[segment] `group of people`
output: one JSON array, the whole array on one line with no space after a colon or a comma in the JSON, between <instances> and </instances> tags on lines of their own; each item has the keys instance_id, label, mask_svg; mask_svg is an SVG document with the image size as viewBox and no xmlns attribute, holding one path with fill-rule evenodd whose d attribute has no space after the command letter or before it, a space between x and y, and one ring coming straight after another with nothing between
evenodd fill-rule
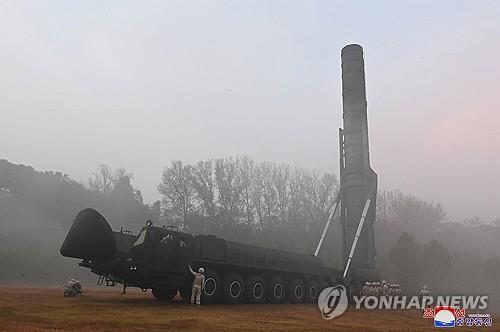
<instances>
[{"instance_id":1,"label":"group of people","mask_svg":"<svg viewBox=\"0 0 500 332\"><path fill-rule=\"evenodd\" d=\"M377 282L366 282L361 291L361 296L374 296L378 297L383 296L402 296L402 291L400 285L397 283L387 283L385 279L380 282L376 281Z\"/></svg>"}]
</instances>

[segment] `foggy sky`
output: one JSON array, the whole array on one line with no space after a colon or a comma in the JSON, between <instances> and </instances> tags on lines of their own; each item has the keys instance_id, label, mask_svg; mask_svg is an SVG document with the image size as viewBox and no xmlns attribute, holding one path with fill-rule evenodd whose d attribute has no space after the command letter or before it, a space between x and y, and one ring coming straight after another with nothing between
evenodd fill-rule
<instances>
[{"instance_id":1,"label":"foggy sky","mask_svg":"<svg viewBox=\"0 0 500 332\"><path fill-rule=\"evenodd\" d=\"M338 127L342 125L341 111L340 49L348 43L359 43L364 47L367 79L368 109L372 166L379 175L380 187L410 192L424 199L442 202L452 221L476 215L488 220L500 216L500 1L433 1L360 3L325 1L35 1L0 1L0 157L41 170L59 170L84 183L101 161L134 172L133 184L141 190L146 202L160 198L156 188L162 168L173 160L192 162L207 158L247 155L259 161L270 160L338 174Z\"/></svg>"}]
</instances>

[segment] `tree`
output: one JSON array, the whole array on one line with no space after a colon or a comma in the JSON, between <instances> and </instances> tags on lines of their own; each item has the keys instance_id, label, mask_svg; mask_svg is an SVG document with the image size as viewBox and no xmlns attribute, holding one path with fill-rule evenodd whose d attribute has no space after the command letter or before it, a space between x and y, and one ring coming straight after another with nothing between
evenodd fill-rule
<instances>
[{"instance_id":1,"label":"tree","mask_svg":"<svg viewBox=\"0 0 500 332\"><path fill-rule=\"evenodd\" d=\"M312 226L317 228L325 222L328 217L328 213L338 191L338 183L336 177L331 174L325 174L321 175L317 172L313 172L305 176L305 193L307 213L309 214L309 223L308 227Z\"/></svg>"},{"instance_id":2,"label":"tree","mask_svg":"<svg viewBox=\"0 0 500 332\"><path fill-rule=\"evenodd\" d=\"M139 190L138 194L141 196L139 197L130 183L130 178L127 176L123 176L116 179L114 182L113 188L111 192L112 196L115 200L126 201L130 202L135 200L142 204L142 196Z\"/></svg>"},{"instance_id":3,"label":"tree","mask_svg":"<svg viewBox=\"0 0 500 332\"><path fill-rule=\"evenodd\" d=\"M258 222L255 226L257 230L263 230L264 228L265 217L264 204L264 188L265 176L263 173L261 165L254 167L253 172L253 176L251 180L250 186L251 190L251 205L255 208L256 218Z\"/></svg>"},{"instance_id":4,"label":"tree","mask_svg":"<svg viewBox=\"0 0 500 332\"><path fill-rule=\"evenodd\" d=\"M492 251L486 261L485 268L486 276L489 281L496 285L498 281L499 279L500 281L500 259L496 253Z\"/></svg>"},{"instance_id":5,"label":"tree","mask_svg":"<svg viewBox=\"0 0 500 332\"><path fill-rule=\"evenodd\" d=\"M54 255L58 250L77 213L87 207L95 209L101 213L115 232L123 226L136 234L149 216L150 209L134 199L128 176L124 176L122 185L113 185L114 191L104 193L100 190L91 190L83 184L76 182L63 173L50 171L39 172L30 167L10 163L5 160L0 160L0 189L8 193L4 198L0 192L0 258L3 266L9 266L0 273L0 282L17 282L58 283L64 281L74 268L73 264L62 263L59 255Z\"/></svg>"},{"instance_id":6,"label":"tree","mask_svg":"<svg viewBox=\"0 0 500 332\"><path fill-rule=\"evenodd\" d=\"M239 173L240 165L239 160L235 160L231 158L224 159L217 159L215 162L215 177L218 194L219 205L222 219L227 226L234 226L239 215L239 207L242 189L241 180Z\"/></svg>"},{"instance_id":7,"label":"tree","mask_svg":"<svg viewBox=\"0 0 500 332\"><path fill-rule=\"evenodd\" d=\"M158 199L157 201L147 205L149 213L148 215L148 219L153 221L156 222L160 221L161 213L161 203Z\"/></svg>"},{"instance_id":8,"label":"tree","mask_svg":"<svg viewBox=\"0 0 500 332\"><path fill-rule=\"evenodd\" d=\"M245 219L245 223L248 225L253 225L255 218L255 211L252 196L253 198L252 191L253 179L255 175L255 162L248 157L243 157L240 161L240 174L241 180L241 209Z\"/></svg>"},{"instance_id":9,"label":"tree","mask_svg":"<svg viewBox=\"0 0 500 332\"><path fill-rule=\"evenodd\" d=\"M261 163L259 166L259 171L260 175L259 180L263 181L260 185L262 190L263 211L261 223L262 229L266 231L270 231L274 229L275 223L277 216L278 209L277 208L277 194L276 189L272 181L273 165L272 163Z\"/></svg>"},{"instance_id":10,"label":"tree","mask_svg":"<svg viewBox=\"0 0 500 332\"><path fill-rule=\"evenodd\" d=\"M163 171L162 175L162 179L158 187L159 192L163 195L163 202L166 207L165 212L167 213L167 217L178 223L185 224L189 216L194 210L194 191L190 180L192 177L193 171L193 167L189 165L183 166L182 161L173 161L170 167L166 167Z\"/></svg>"},{"instance_id":11,"label":"tree","mask_svg":"<svg viewBox=\"0 0 500 332\"><path fill-rule=\"evenodd\" d=\"M394 245L397 238L401 232L407 232L411 234L422 242L428 241L436 236L440 232L446 236L452 233L443 231L449 227L449 223L445 223L446 218L446 214L442 206L438 203L430 202L418 199L412 195L404 194L397 190L389 191L380 190L377 196L376 217L375 230L378 240L376 241L377 251L382 254L386 252Z\"/></svg>"},{"instance_id":12,"label":"tree","mask_svg":"<svg viewBox=\"0 0 500 332\"><path fill-rule=\"evenodd\" d=\"M419 285L421 248L416 243L413 236L404 231L398 239L396 244L389 252L390 259L395 268L397 279L407 293L412 293L416 291Z\"/></svg>"},{"instance_id":13,"label":"tree","mask_svg":"<svg viewBox=\"0 0 500 332\"><path fill-rule=\"evenodd\" d=\"M398 224L398 219L397 221L394 205L397 198L402 196L400 192L396 191L379 190L377 194L376 219L379 222L389 225L394 225Z\"/></svg>"},{"instance_id":14,"label":"tree","mask_svg":"<svg viewBox=\"0 0 500 332\"><path fill-rule=\"evenodd\" d=\"M130 180L133 176L132 172L128 172L123 168L119 168L114 170L108 165L104 163L101 163L96 170L89 179L89 188L93 190L99 191L105 193L111 192L117 184L122 178L126 177Z\"/></svg>"},{"instance_id":15,"label":"tree","mask_svg":"<svg viewBox=\"0 0 500 332\"><path fill-rule=\"evenodd\" d=\"M199 161L193 168L191 175L191 183L198 199L202 205L202 213L208 216L212 219L214 219L216 214L215 187L215 179L213 167L214 163L213 160Z\"/></svg>"},{"instance_id":16,"label":"tree","mask_svg":"<svg viewBox=\"0 0 500 332\"><path fill-rule=\"evenodd\" d=\"M304 250L311 247L318 237L318 228L323 226L329 208L337 190L337 179L331 174L322 174L318 172L309 172L301 168L291 169L290 165L264 162L258 164L248 157L230 158L201 161L192 166L177 163L166 167L162 174L162 180L158 188L163 197L162 212L164 217L180 221L191 231L208 232L231 239L262 245L285 248L291 250ZM313 205L307 195L307 189L311 189L315 197ZM314 185L308 187L307 177L313 175ZM311 215L322 222L311 222ZM309 224L315 226L308 231Z\"/></svg>"},{"instance_id":17,"label":"tree","mask_svg":"<svg viewBox=\"0 0 500 332\"><path fill-rule=\"evenodd\" d=\"M435 291L440 291L446 282L448 276L452 274L452 256L442 243L434 239L433 239L425 245L424 244L422 258L422 281L430 286Z\"/></svg>"},{"instance_id":18,"label":"tree","mask_svg":"<svg viewBox=\"0 0 500 332\"><path fill-rule=\"evenodd\" d=\"M305 209L306 195L305 190L306 186L305 179L305 171L300 168L295 168L291 174L289 185L290 198L290 202L288 212L290 221L294 223L298 222L307 218Z\"/></svg>"},{"instance_id":19,"label":"tree","mask_svg":"<svg viewBox=\"0 0 500 332\"><path fill-rule=\"evenodd\" d=\"M276 195L276 200L277 208L281 224L285 224L287 220L287 214L288 208L290 201L290 167L285 164L281 164L281 165L273 167L272 174L272 182L274 186Z\"/></svg>"},{"instance_id":20,"label":"tree","mask_svg":"<svg viewBox=\"0 0 500 332\"><path fill-rule=\"evenodd\" d=\"M115 181L112 170L107 164L101 163L98 167L97 171L94 172L89 180L89 185L90 189L106 193L110 192L113 188Z\"/></svg>"}]
</instances>

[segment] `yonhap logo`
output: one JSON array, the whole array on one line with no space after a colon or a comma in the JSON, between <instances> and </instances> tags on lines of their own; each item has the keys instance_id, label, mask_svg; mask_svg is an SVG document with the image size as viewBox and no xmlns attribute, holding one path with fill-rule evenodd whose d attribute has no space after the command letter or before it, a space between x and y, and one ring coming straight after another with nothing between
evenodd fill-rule
<instances>
[{"instance_id":1,"label":"yonhap logo","mask_svg":"<svg viewBox=\"0 0 500 332\"><path fill-rule=\"evenodd\" d=\"M437 327L454 327L455 325L455 321L456 317L455 312L455 307L441 306L436 306L434 310L434 326Z\"/></svg>"},{"instance_id":2,"label":"yonhap logo","mask_svg":"<svg viewBox=\"0 0 500 332\"><path fill-rule=\"evenodd\" d=\"M337 286L325 288L320 294L318 298L318 307L321 312L323 318L328 320L332 319L341 315L346 311L348 304L348 300L346 287L342 285L337 285Z\"/></svg>"}]
</instances>

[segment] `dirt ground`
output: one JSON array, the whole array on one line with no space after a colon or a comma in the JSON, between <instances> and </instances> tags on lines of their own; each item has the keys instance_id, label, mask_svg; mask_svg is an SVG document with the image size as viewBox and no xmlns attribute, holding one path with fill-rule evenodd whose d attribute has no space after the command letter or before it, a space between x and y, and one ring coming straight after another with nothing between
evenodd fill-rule
<instances>
[{"instance_id":1,"label":"dirt ground","mask_svg":"<svg viewBox=\"0 0 500 332\"><path fill-rule=\"evenodd\" d=\"M85 289L82 296L74 298L64 298L62 288L0 287L0 331L148 331L282 331L418 331L435 330L432 320L422 319L419 311L374 311L350 309L340 317L328 321L323 320L315 304L301 305L282 304L278 305L209 305L195 308L180 302L160 303L153 298L150 292L146 293L130 289L126 295L120 295L120 288ZM500 319L495 316L493 330L500 331ZM495 328L495 322L499 322L499 326ZM488 330L483 327L476 330Z\"/></svg>"}]
</instances>

